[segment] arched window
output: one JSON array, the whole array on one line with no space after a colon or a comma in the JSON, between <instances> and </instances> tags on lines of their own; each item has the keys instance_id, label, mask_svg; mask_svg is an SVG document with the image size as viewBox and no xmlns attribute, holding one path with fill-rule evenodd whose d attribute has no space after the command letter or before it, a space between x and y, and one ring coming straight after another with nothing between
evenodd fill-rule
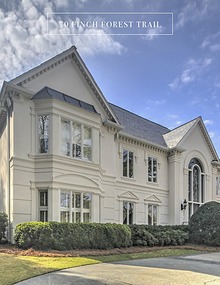
<instances>
[{"instance_id":1,"label":"arched window","mask_svg":"<svg viewBox=\"0 0 220 285\"><path fill-rule=\"evenodd\" d=\"M197 158L193 158L189 163L188 170L188 197L189 215L189 219L192 215L199 207L204 201L204 178L205 176L202 164L201 163Z\"/></svg>"}]
</instances>

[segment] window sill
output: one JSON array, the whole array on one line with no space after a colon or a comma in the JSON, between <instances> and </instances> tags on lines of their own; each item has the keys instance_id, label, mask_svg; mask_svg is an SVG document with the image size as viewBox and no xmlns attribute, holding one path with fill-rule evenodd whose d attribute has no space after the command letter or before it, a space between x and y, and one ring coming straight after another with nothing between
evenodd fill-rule
<instances>
[{"instance_id":1,"label":"window sill","mask_svg":"<svg viewBox=\"0 0 220 285\"><path fill-rule=\"evenodd\" d=\"M159 183L157 182L153 182L147 181L146 184L152 186L159 187Z\"/></svg>"},{"instance_id":2,"label":"window sill","mask_svg":"<svg viewBox=\"0 0 220 285\"><path fill-rule=\"evenodd\" d=\"M124 177L122 175L121 180L133 182L137 182L136 181L134 178Z\"/></svg>"}]
</instances>

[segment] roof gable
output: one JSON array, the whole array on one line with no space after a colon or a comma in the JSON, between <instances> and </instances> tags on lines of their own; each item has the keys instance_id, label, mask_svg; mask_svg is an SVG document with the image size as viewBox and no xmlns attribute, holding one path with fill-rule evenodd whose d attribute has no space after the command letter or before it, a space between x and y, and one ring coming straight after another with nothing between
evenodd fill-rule
<instances>
[{"instance_id":1,"label":"roof gable","mask_svg":"<svg viewBox=\"0 0 220 285\"><path fill-rule=\"evenodd\" d=\"M189 131L192 127L197 122L198 118L195 119L185 124L180 126L169 132L163 135L164 138L168 147L171 148L172 148L176 147Z\"/></svg>"},{"instance_id":2,"label":"roof gable","mask_svg":"<svg viewBox=\"0 0 220 285\"><path fill-rule=\"evenodd\" d=\"M202 134L212 155L214 160L219 160L218 155L215 149L211 139L206 128L204 123L201 117L199 117L175 129L164 135L164 138L169 148L174 148L180 146L183 142L184 141L188 139L190 135L195 129L198 126L201 131Z\"/></svg>"},{"instance_id":3,"label":"roof gable","mask_svg":"<svg viewBox=\"0 0 220 285\"><path fill-rule=\"evenodd\" d=\"M93 92L91 92L99 102L100 106L105 112L107 116L108 120L109 120L118 124L117 118L116 117L112 110L109 106L107 101L95 81L82 59L78 53L75 46L72 46L71 48L59 54L45 62L23 74L17 77L10 81L12 83L21 86L26 87L24 86L32 81L37 80L42 76L50 71L57 68L57 67L65 62L70 61L74 62L80 74L84 78L88 85L88 88ZM48 86L45 84L43 87ZM64 76L65 78L65 73Z\"/></svg>"}]
</instances>

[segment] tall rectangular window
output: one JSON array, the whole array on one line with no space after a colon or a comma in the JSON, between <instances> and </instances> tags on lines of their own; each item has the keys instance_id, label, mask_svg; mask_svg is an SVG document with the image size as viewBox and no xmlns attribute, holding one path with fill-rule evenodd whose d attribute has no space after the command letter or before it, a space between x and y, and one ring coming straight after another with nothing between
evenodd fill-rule
<instances>
[{"instance_id":1,"label":"tall rectangular window","mask_svg":"<svg viewBox=\"0 0 220 285\"><path fill-rule=\"evenodd\" d=\"M40 190L39 193L39 211L40 217L39 217L41 222L47 222L48 220L48 191L46 190Z\"/></svg>"},{"instance_id":2,"label":"tall rectangular window","mask_svg":"<svg viewBox=\"0 0 220 285\"><path fill-rule=\"evenodd\" d=\"M61 154L68 156L74 157L79 159L92 161L92 130L90 127L71 121L63 119L61 120L60 145L60 150Z\"/></svg>"},{"instance_id":3,"label":"tall rectangular window","mask_svg":"<svg viewBox=\"0 0 220 285\"><path fill-rule=\"evenodd\" d=\"M70 156L70 151L71 133L71 128L70 121L66 120L61 120L61 142L60 144L61 152L63 155Z\"/></svg>"},{"instance_id":4,"label":"tall rectangular window","mask_svg":"<svg viewBox=\"0 0 220 285\"><path fill-rule=\"evenodd\" d=\"M39 153L48 153L49 149L49 115L42 115L38 116L38 127L39 145Z\"/></svg>"},{"instance_id":5,"label":"tall rectangular window","mask_svg":"<svg viewBox=\"0 0 220 285\"><path fill-rule=\"evenodd\" d=\"M133 224L134 212L134 203L125 201L124 203L123 201L123 224L125 224L129 225Z\"/></svg>"},{"instance_id":6,"label":"tall rectangular window","mask_svg":"<svg viewBox=\"0 0 220 285\"><path fill-rule=\"evenodd\" d=\"M148 225L157 225L157 221L158 213L157 208L159 207L156 205L148 205Z\"/></svg>"},{"instance_id":7,"label":"tall rectangular window","mask_svg":"<svg viewBox=\"0 0 220 285\"><path fill-rule=\"evenodd\" d=\"M148 157L148 181L151 182L157 182L157 159L152 157Z\"/></svg>"},{"instance_id":8,"label":"tall rectangular window","mask_svg":"<svg viewBox=\"0 0 220 285\"><path fill-rule=\"evenodd\" d=\"M71 192L61 192L60 195L60 221L63 222L71 222L75 223L86 222L90 222L91 220L91 212L92 194L90 193L75 192L69 191Z\"/></svg>"},{"instance_id":9,"label":"tall rectangular window","mask_svg":"<svg viewBox=\"0 0 220 285\"><path fill-rule=\"evenodd\" d=\"M132 178L134 177L134 153L130 151L124 149L123 152L123 177L127 177Z\"/></svg>"}]
</instances>

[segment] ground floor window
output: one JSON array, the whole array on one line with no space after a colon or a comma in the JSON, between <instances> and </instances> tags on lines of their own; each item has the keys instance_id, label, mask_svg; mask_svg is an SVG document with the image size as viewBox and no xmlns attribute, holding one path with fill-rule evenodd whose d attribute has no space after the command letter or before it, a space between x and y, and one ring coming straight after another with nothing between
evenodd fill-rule
<instances>
[{"instance_id":1,"label":"ground floor window","mask_svg":"<svg viewBox=\"0 0 220 285\"><path fill-rule=\"evenodd\" d=\"M134 218L134 203L130 202L128 202L124 201L123 204L123 224L125 224L129 225L133 224Z\"/></svg>"},{"instance_id":2,"label":"ground floor window","mask_svg":"<svg viewBox=\"0 0 220 285\"><path fill-rule=\"evenodd\" d=\"M69 191L70 192L61 192L60 195L60 222L71 222L75 223L86 222L90 222L91 220L91 210L92 194L90 193L85 193Z\"/></svg>"},{"instance_id":3,"label":"ground floor window","mask_svg":"<svg viewBox=\"0 0 220 285\"><path fill-rule=\"evenodd\" d=\"M148 225L157 225L158 213L158 206L156 205L148 205Z\"/></svg>"},{"instance_id":4,"label":"ground floor window","mask_svg":"<svg viewBox=\"0 0 220 285\"><path fill-rule=\"evenodd\" d=\"M39 193L39 220L42 222L47 222L48 220L48 191L46 190L40 190Z\"/></svg>"},{"instance_id":5,"label":"ground floor window","mask_svg":"<svg viewBox=\"0 0 220 285\"><path fill-rule=\"evenodd\" d=\"M189 163L188 172L188 202L189 210L188 215L189 213L189 219L195 212L204 202L205 182L205 174L203 170L204 169L202 164L197 158L193 158Z\"/></svg>"}]
</instances>

